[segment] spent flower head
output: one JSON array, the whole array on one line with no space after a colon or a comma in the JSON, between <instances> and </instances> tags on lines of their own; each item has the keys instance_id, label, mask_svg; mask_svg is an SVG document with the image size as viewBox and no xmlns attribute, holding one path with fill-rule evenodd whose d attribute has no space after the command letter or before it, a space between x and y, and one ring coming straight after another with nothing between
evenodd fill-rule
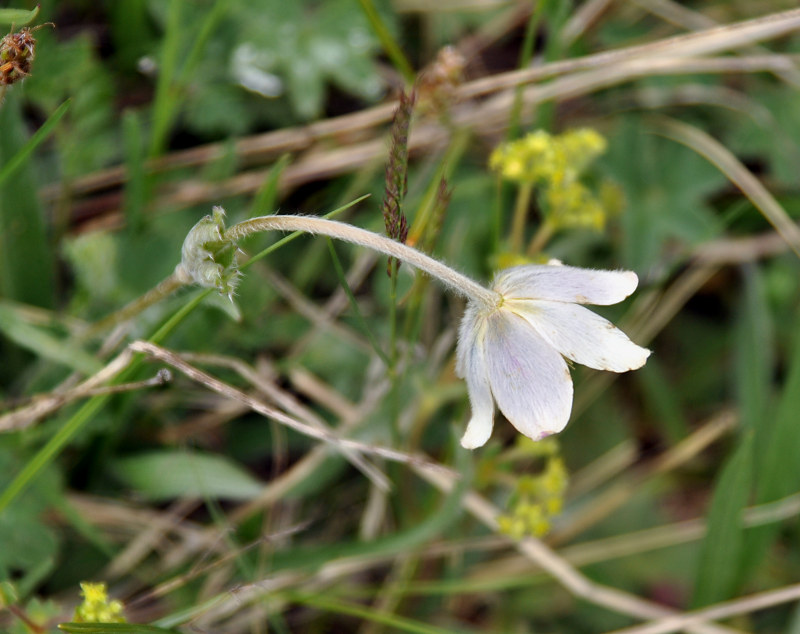
<instances>
[{"instance_id":1,"label":"spent flower head","mask_svg":"<svg viewBox=\"0 0 800 634\"><path fill-rule=\"evenodd\" d=\"M214 206L212 215L203 217L190 231L184 241L182 248L182 258L177 270L180 276L203 287L216 289L222 294L232 298L239 275L237 259L238 248L235 241L225 236L225 212L220 206Z\"/></svg>"},{"instance_id":2,"label":"spent flower head","mask_svg":"<svg viewBox=\"0 0 800 634\"><path fill-rule=\"evenodd\" d=\"M581 304L609 305L619 302L634 291L639 281L635 273L628 271L598 271L553 264L519 266L500 272L491 287L498 297L494 306L470 300L461 324L457 350L457 374L466 380L473 414L461 442L465 448L476 448L486 443L492 431L495 403L508 420L523 434L536 441L562 430L568 422L571 411L573 391L570 373L565 359L597 369L623 372L641 367L651 352L635 344L621 331L606 320L585 308Z\"/></svg>"}]
</instances>

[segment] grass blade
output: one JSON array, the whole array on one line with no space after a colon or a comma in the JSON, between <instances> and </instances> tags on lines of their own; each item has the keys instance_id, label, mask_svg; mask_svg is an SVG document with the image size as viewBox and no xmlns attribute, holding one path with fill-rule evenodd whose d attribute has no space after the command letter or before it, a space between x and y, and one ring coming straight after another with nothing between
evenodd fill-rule
<instances>
[{"instance_id":1,"label":"grass blade","mask_svg":"<svg viewBox=\"0 0 800 634\"><path fill-rule=\"evenodd\" d=\"M702 545L692 605L697 608L731 598L736 588L744 543L742 513L748 501L752 482L753 434L748 432L723 469L715 487L708 518L707 532Z\"/></svg>"},{"instance_id":2,"label":"grass blade","mask_svg":"<svg viewBox=\"0 0 800 634\"><path fill-rule=\"evenodd\" d=\"M59 121L66 113L71 102L67 100L58 107L48 118L44 123L31 137L0 169L0 184L1 184L23 165L33 152L51 133Z\"/></svg>"}]
</instances>

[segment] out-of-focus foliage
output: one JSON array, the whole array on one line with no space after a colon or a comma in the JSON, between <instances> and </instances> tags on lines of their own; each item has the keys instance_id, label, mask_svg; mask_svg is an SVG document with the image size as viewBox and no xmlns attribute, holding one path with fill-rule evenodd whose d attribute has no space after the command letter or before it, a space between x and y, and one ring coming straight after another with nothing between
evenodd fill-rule
<instances>
[{"instance_id":1,"label":"out-of-focus foliage","mask_svg":"<svg viewBox=\"0 0 800 634\"><path fill-rule=\"evenodd\" d=\"M272 211L323 215L366 193L372 197L338 214L343 221L380 232L389 121L377 108L358 121L327 116L365 111L403 84L356 0L114 0L44 0L31 32L37 41L30 75L8 87L0 108L0 168L18 162L0 187L0 417L17 408L41 408L41 415L0 430L0 601L49 632L73 616L81 582L107 581L110 595L124 601L129 622L188 631L516 631L599 632L630 625L636 620L569 594L502 537L470 515L480 495L515 538L535 534L588 577L638 598L686 609L794 583L800 574L797 523L800 373L800 264L755 205L703 156L658 132L665 117L698 127L730 149L797 223L800 103L793 75L748 71L642 76L580 92L587 75L562 69L531 84L541 91L567 76L574 83L567 97L494 116L499 89L462 99L453 80L439 109L417 108L412 116L407 191L400 201L413 243L478 280L490 280L495 264L525 262L547 215L549 172L522 207L520 233L512 236L519 183L503 182L489 165L493 150L535 139L561 139L583 129L607 141L569 156L570 210L602 212L545 237L538 257L592 268L630 268L641 278L634 298L599 311L654 351L643 370L618 377L574 367L575 411L544 469L501 418L487 447L467 455L456 446L470 412L465 384L454 376L452 356L463 303L405 265L390 279L383 259L351 245L335 244L341 279L325 239L308 235L278 246L281 235L257 235L242 243L241 266L262 249L273 248L235 281L213 278L234 300L188 286L134 316L127 329L97 328L97 321L149 292L176 269L187 232L217 204L226 208L228 225ZM726 24L784 9L795 3L682 2L677 16L698 18L681 28L655 10L674 3L612 3L589 23L574 19L583 3L547 2L531 17L520 3L374 2L389 31L418 70L432 62L445 43L463 58L465 83L515 70L530 22L533 66L634 46L701 28L710 19ZM444 494L416 474L412 465L346 452L288 429L179 371L165 387L151 380L163 365L135 356L125 372L81 392L81 382L115 358L134 339L153 339L219 381L328 433L441 462L460 483ZM727 623L738 629L768 634L798 630L797 608L783 605ZM769 53L796 64L800 36L794 32L751 48L714 54L729 65ZM20 28L31 4L5 3L0 22ZM0 631L30 632L24 621L7 610L0 613ZM31 153L26 143L48 120L56 122ZM531 171L549 167L537 153ZM589 190L593 205L573 205Z\"/></svg>"},{"instance_id":2,"label":"out-of-focus foliage","mask_svg":"<svg viewBox=\"0 0 800 634\"><path fill-rule=\"evenodd\" d=\"M193 71L187 87L187 125L202 133L221 134L241 134L266 117L286 120L287 115L269 115L270 111L280 113L288 106L295 117L305 120L322 114L329 84L368 102L374 101L385 91L374 58L377 51L377 42L356 2L348 0L329 0L325 2L284 2L280 0L235 0L224 4L224 15L215 27L201 61ZM206 11L184 11L181 30L187 33L198 33ZM151 1L149 7L158 24L164 28L168 3ZM192 38L185 38L184 48L191 46ZM206 2L208 9L214 3Z\"/></svg>"}]
</instances>

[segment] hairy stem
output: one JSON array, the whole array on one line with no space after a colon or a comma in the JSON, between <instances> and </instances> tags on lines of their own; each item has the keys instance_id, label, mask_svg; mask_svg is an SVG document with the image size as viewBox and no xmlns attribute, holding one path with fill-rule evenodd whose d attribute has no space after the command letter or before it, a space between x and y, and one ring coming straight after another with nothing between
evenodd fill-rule
<instances>
[{"instance_id":1,"label":"hairy stem","mask_svg":"<svg viewBox=\"0 0 800 634\"><path fill-rule=\"evenodd\" d=\"M230 227L225 233L225 239L236 241L255 232L275 230L282 231L299 231L327 236L369 248L396 258L438 279L446 286L458 294L480 303L489 308L496 306L499 300L499 295L440 262L404 244L372 232L344 223L316 217L273 215L250 219Z\"/></svg>"}]
</instances>

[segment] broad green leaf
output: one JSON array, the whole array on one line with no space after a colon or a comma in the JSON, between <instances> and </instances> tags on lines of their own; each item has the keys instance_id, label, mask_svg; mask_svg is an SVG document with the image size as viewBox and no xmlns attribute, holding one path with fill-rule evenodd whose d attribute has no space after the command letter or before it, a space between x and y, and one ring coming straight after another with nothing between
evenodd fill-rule
<instances>
[{"instance_id":1,"label":"broad green leaf","mask_svg":"<svg viewBox=\"0 0 800 634\"><path fill-rule=\"evenodd\" d=\"M187 451L155 451L118 460L113 467L113 471L124 483L149 499L158 501L176 498L208 497L240 500L253 498L260 493L263 487L260 482L234 463L221 456Z\"/></svg>"},{"instance_id":2,"label":"broad green leaf","mask_svg":"<svg viewBox=\"0 0 800 634\"><path fill-rule=\"evenodd\" d=\"M20 346L27 349L37 355L59 363L87 375L93 374L100 370L102 365L96 358L68 340L61 339L30 323L9 305L0 303L0 332Z\"/></svg>"},{"instance_id":3,"label":"broad green leaf","mask_svg":"<svg viewBox=\"0 0 800 634\"><path fill-rule=\"evenodd\" d=\"M692 604L695 608L730 598L735 591L743 552L742 512L748 501L752 483L753 433L747 432L736 451L729 459L716 483L707 522L707 532L702 544Z\"/></svg>"},{"instance_id":4,"label":"broad green leaf","mask_svg":"<svg viewBox=\"0 0 800 634\"><path fill-rule=\"evenodd\" d=\"M21 9L6 8L0 9L0 24L5 24L17 26L23 26L34 20L39 13L40 8L38 5L30 11Z\"/></svg>"}]
</instances>

